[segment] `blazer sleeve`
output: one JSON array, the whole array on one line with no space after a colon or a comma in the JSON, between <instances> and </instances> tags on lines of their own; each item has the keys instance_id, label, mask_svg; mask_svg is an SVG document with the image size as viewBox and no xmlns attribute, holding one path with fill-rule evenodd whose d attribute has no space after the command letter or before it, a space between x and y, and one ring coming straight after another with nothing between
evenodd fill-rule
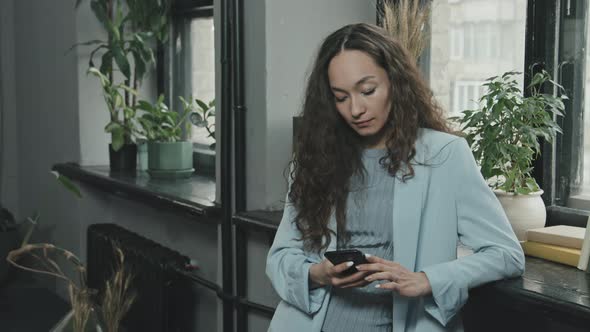
<instances>
[{"instance_id":1,"label":"blazer sleeve","mask_svg":"<svg viewBox=\"0 0 590 332\"><path fill-rule=\"evenodd\" d=\"M270 280L275 290L281 299L302 311L310 315L315 314L321 307L327 291L326 286L310 290L309 270L312 264L321 262L319 255L311 255L303 250L303 241L300 241L300 234L294 222L296 214L296 209L289 201L287 196L283 216L279 226L272 245L267 256L266 267L266 273Z\"/></svg>"},{"instance_id":2,"label":"blazer sleeve","mask_svg":"<svg viewBox=\"0 0 590 332\"><path fill-rule=\"evenodd\" d=\"M466 141L461 138L450 144L452 148L449 161L450 166L449 173L453 175L452 179L457 185L455 192L455 201L457 212L457 227L459 239L463 244L473 249L474 254L462 257L456 260L438 264L427 267L421 270L427 275L432 288L432 295L425 298L425 310L443 325L447 324L456 314L467 301L469 289L489 282L506 278L520 276L524 272L525 260L523 251L509 223L502 207L494 194L481 175Z\"/></svg>"}]
</instances>

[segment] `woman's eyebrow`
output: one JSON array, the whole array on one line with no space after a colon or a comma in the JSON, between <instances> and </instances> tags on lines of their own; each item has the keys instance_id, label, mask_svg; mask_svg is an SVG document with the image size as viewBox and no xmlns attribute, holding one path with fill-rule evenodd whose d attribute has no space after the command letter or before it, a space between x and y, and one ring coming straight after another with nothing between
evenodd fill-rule
<instances>
[{"instance_id":1,"label":"woman's eyebrow","mask_svg":"<svg viewBox=\"0 0 590 332\"><path fill-rule=\"evenodd\" d=\"M355 87L356 86L360 85L373 78L375 78L377 77L373 75L369 75L362 78L355 83ZM331 86L331 89L335 91L346 92L346 90L342 89L337 87Z\"/></svg>"}]
</instances>

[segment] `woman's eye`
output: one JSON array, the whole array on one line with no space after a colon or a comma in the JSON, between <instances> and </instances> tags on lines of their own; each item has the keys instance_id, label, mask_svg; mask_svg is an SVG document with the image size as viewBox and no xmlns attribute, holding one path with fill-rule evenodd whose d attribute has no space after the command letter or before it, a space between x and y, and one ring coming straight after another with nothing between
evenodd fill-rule
<instances>
[{"instance_id":1,"label":"woman's eye","mask_svg":"<svg viewBox=\"0 0 590 332\"><path fill-rule=\"evenodd\" d=\"M345 101L347 97L346 96L342 97L336 97L335 95L335 101L338 103L344 102Z\"/></svg>"},{"instance_id":2,"label":"woman's eye","mask_svg":"<svg viewBox=\"0 0 590 332\"><path fill-rule=\"evenodd\" d=\"M363 91L362 94L366 96L371 95L375 92L375 89L369 89L371 90Z\"/></svg>"}]
</instances>

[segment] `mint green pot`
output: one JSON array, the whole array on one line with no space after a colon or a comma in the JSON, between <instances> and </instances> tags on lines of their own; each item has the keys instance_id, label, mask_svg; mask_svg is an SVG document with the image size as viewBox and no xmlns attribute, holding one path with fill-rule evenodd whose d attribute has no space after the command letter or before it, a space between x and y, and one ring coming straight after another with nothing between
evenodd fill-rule
<instances>
[{"instance_id":1,"label":"mint green pot","mask_svg":"<svg viewBox=\"0 0 590 332\"><path fill-rule=\"evenodd\" d=\"M190 176L193 172L193 153L192 142L184 141L179 142L148 142L148 172L152 178L185 178Z\"/></svg>"}]
</instances>

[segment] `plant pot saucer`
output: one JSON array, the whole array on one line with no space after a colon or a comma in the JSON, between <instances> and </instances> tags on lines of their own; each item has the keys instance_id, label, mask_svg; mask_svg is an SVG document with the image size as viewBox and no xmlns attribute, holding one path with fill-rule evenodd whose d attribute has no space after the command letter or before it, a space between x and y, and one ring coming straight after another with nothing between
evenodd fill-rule
<instances>
[{"instance_id":1,"label":"plant pot saucer","mask_svg":"<svg viewBox=\"0 0 590 332\"><path fill-rule=\"evenodd\" d=\"M147 171L150 176L150 177L154 178L163 179L183 179L188 178L193 174L194 170L194 168L189 168L191 169L169 170L158 170L148 169Z\"/></svg>"}]
</instances>

